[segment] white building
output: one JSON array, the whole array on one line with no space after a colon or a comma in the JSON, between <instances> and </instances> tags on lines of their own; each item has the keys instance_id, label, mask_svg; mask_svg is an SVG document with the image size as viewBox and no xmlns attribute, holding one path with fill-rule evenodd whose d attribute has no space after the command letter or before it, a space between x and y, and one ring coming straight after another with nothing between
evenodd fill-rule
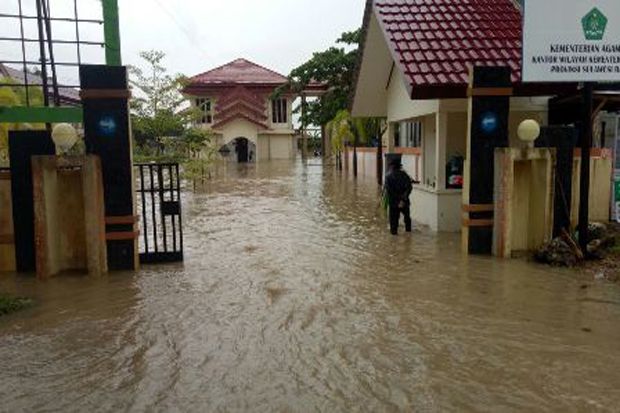
<instances>
[{"instance_id":1,"label":"white building","mask_svg":"<svg viewBox=\"0 0 620 413\"><path fill-rule=\"evenodd\" d=\"M463 196L458 184L452 186L446 170L448 162L455 157L467 157L469 71L474 66L506 66L512 70L513 95L510 106L509 137L511 146L521 146L516 133L519 123L526 119L534 119L543 125L548 125L550 112L549 96L575 93L576 84L525 84L521 82L521 45L522 19L520 7L513 0L498 0L490 2L464 2L460 0L437 0L415 1L386 0L380 1L368 0L364 19L362 53L352 107L352 115L356 117L385 117L389 125L384 141L385 152L402 153L404 168L421 184L415 185L412 197L412 213L414 219L436 231L460 231L462 227ZM376 153L366 153L362 150L360 163L370 166L360 174L374 174Z\"/></svg>"}]
</instances>

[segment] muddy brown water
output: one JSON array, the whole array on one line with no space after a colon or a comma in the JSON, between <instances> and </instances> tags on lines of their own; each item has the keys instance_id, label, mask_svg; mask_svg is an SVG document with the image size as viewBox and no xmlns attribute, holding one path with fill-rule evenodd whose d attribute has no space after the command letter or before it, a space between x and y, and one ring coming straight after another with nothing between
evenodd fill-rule
<instances>
[{"instance_id":1,"label":"muddy brown water","mask_svg":"<svg viewBox=\"0 0 620 413\"><path fill-rule=\"evenodd\" d=\"M461 255L458 235L434 235L419 227L413 235L390 236L379 209L375 184L361 179L357 185L321 168L315 160L308 166L283 162L250 167L229 166L200 193L185 195L186 264L145 267L137 274L114 274L102 279L63 277L40 283L28 277L0 276L0 290L34 297L39 304L29 310L0 319L0 412L60 411L262 412L437 411L620 411L620 286L596 282L583 273L534 265L523 260L507 261Z\"/></svg>"}]
</instances>

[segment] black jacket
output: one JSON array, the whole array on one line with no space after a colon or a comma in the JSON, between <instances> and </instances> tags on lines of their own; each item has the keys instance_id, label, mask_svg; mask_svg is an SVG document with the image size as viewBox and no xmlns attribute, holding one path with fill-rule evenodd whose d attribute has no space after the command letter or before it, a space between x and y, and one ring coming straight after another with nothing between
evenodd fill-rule
<instances>
[{"instance_id":1,"label":"black jacket","mask_svg":"<svg viewBox=\"0 0 620 413\"><path fill-rule=\"evenodd\" d=\"M411 177L401 169L397 170L394 170L387 175L385 181L385 188L390 206L397 206L403 200L408 206L410 202L409 197L413 189Z\"/></svg>"}]
</instances>

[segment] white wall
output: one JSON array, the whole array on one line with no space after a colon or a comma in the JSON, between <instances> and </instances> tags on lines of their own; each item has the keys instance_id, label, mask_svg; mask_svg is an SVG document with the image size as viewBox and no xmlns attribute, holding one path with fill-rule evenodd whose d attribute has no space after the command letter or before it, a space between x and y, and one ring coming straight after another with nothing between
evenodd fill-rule
<instances>
[{"instance_id":1,"label":"white wall","mask_svg":"<svg viewBox=\"0 0 620 413\"><path fill-rule=\"evenodd\" d=\"M386 87L388 83L393 61L392 57L381 28L373 12L370 21L366 41L364 45L364 56L357 81L357 85L352 107L352 115L356 117L386 117L387 100ZM400 81L398 77L394 76L392 81Z\"/></svg>"},{"instance_id":2,"label":"white wall","mask_svg":"<svg viewBox=\"0 0 620 413\"><path fill-rule=\"evenodd\" d=\"M268 161L270 158L270 154L269 141L266 136L261 136L258 138L257 153L257 160L260 161Z\"/></svg>"},{"instance_id":3,"label":"white wall","mask_svg":"<svg viewBox=\"0 0 620 413\"><path fill-rule=\"evenodd\" d=\"M459 154L465 158L466 152L468 120L468 114L465 112L455 112L453 113L448 113L447 134L447 149L446 154L448 159L452 156Z\"/></svg>"},{"instance_id":4,"label":"white wall","mask_svg":"<svg viewBox=\"0 0 620 413\"><path fill-rule=\"evenodd\" d=\"M268 119L266 123L275 131L282 132L287 131L291 133L293 132L293 113L292 115L294 101L294 97L287 95L280 96L287 99L287 123L273 123L273 114L272 110L273 106L273 102L268 94L266 105L266 115Z\"/></svg>"},{"instance_id":5,"label":"white wall","mask_svg":"<svg viewBox=\"0 0 620 413\"><path fill-rule=\"evenodd\" d=\"M416 222L428 226L431 230L435 231L439 230L438 220L437 195L419 187L415 187L411 195L411 209L412 219Z\"/></svg>"},{"instance_id":6,"label":"white wall","mask_svg":"<svg viewBox=\"0 0 620 413\"><path fill-rule=\"evenodd\" d=\"M424 172L422 184L433 188L437 188L437 180L438 176L436 168L436 156L437 150L436 146L437 142L435 116L425 116L423 119L423 158Z\"/></svg>"},{"instance_id":7,"label":"white wall","mask_svg":"<svg viewBox=\"0 0 620 413\"><path fill-rule=\"evenodd\" d=\"M294 159L294 152L293 147L294 137L291 135L270 135L268 136L261 136L260 140L267 140L270 152L270 160L279 160Z\"/></svg>"},{"instance_id":8,"label":"white wall","mask_svg":"<svg viewBox=\"0 0 620 413\"><path fill-rule=\"evenodd\" d=\"M358 148L357 152L358 166L358 176L371 177L376 177L377 173L377 155L376 150L369 150L366 148ZM347 172L350 176L353 176L353 149L349 148L346 155L348 159L346 165L348 165Z\"/></svg>"},{"instance_id":9,"label":"white wall","mask_svg":"<svg viewBox=\"0 0 620 413\"><path fill-rule=\"evenodd\" d=\"M439 100L411 100L410 96L406 88L400 69L395 66L387 93L387 116L389 122L397 122L436 113L439 109Z\"/></svg>"},{"instance_id":10,"label":"white wall","mask_svg":"<svg viewBox=\"0 0 620 413\"><path fill-rule=\"evenodd\" d=\"M462 191L458 190L451 190L438 194L438 211L437 215L438 219L438 231L447 232L460 232L462 224Z\"/></svg>"},{"instance_id":11,"label":"white wall","mask_svg":"<svg viewBox=\"0 0 620 413\"><path fill-rule=\"evenodd\" d=\"M411 198L411 207L412 217L414 221L429 227L432 231L447 232L460 232L461 228L461 206L462 200L460 191L449 191L435 192L417 186L412 193Z\"/></svg>"},{"instance_id":12,"label":"white wall","mask_svg":"<svg viewBox=\"0 0 620 413\"><path fill-rule=\"evenodd\" d=\"M260 130L258 126L253 123L243 119L237 119L226 124L221 130L222 137L225 144L229 143L235 139L239 137L243 137L247 139L253 143L258 146L258 134Z\"/></svg>"}]
</instances>

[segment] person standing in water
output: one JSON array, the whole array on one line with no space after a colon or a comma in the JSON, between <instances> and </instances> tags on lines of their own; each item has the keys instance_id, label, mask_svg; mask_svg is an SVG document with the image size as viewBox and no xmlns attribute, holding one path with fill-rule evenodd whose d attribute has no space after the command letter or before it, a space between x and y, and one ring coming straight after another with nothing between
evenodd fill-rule
<instances>
[{"instance_id":1,"label":"person standing in water","mask_svg":"<svg viewBox=\"0 0 620 413\"><path fill-rule=\"evenodd\" d=\"M410 195L413 188L412 184L413 180L402 168L401 160L392 160L389 165L390 170L385 179L385 185L384 189L387 197L390 225L390 230L393 235L397 235L400 218L401 213L404 216L405 228L407 232L412 232L412 223L410 211Z\"/></svg>"}]
</instances>

